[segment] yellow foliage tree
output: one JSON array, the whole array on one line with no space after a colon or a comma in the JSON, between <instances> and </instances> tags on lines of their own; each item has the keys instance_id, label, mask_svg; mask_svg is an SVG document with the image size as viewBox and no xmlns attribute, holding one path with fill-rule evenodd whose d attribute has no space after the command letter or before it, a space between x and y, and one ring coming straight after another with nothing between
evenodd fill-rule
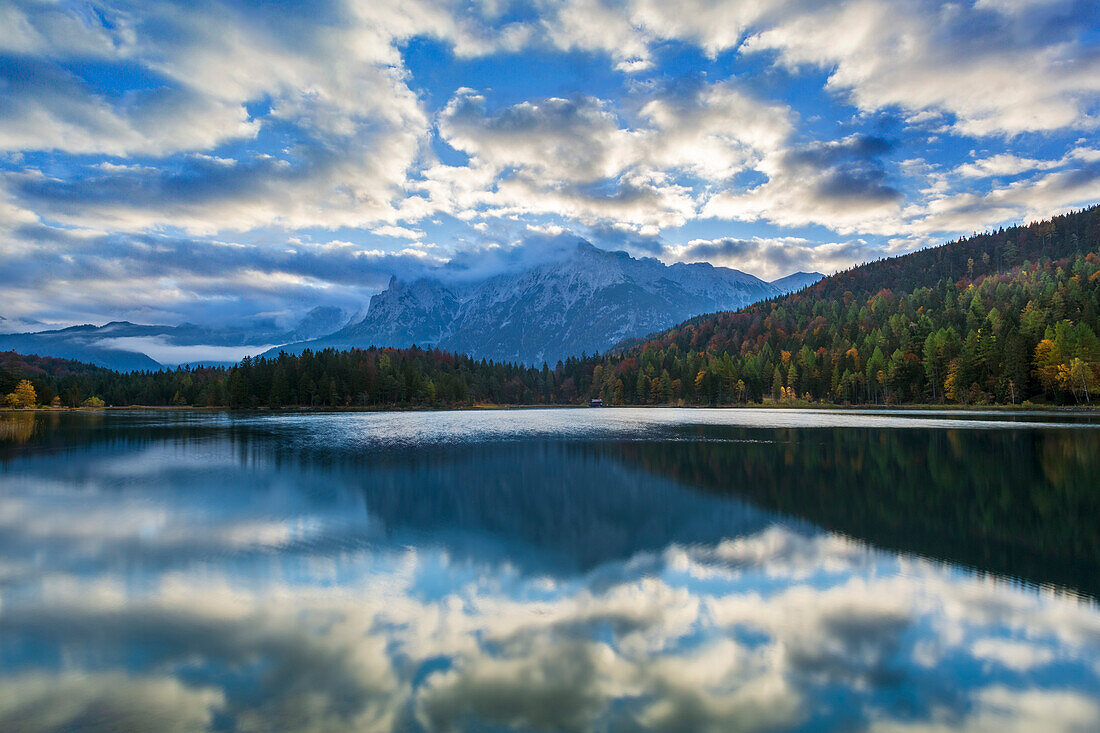
<instances>
[{"instance_id":1,"label":"yellow foliage tree","mask_svg":"<svg viewBox=\"0 0 1100 733\"><path fill-rule=\"evenodd\" d=\"M945 397L956 402L958 397L955 390L957 380L958 364L957 360L953 360L948 367L948 374L944 382L943 388Z\"/></svg>"},{"instance_id":2,"label":"yellow foliage tree","mask_svg":"<svg viewBox=\"0 0 1100 733\"><path fill-rule=\"evenodd\" d=\"M1059 385L1059 367L1062 363L1062 355L1056 343L1050 339L1043 339L1036 346L1033 359L1034 367L1033 373L1045 390L1051 390Z\"/></svg>"},{"instance_id":3,"label":"yellow foliage tree","mask_svg":"<svg viewBox=\"0 0 1100 733\"><path fill-rule=\"evenodd\" d=\"M1060 369L1060 377L1063 381L1065 387L1072 391L1076 399L1080 400L1080 393L1083 392L1086 403L1091 403L1091 394L1097 390L1098 383L1096 365L1087 363L1080 358L1074 357L1065 369Z\"/></svg>"},{"instance_id":4,"label":"yellow foliage tree","mask_svg":"<svg viewBox=\"0 0 1100 733\"><path fill-rule=\"evenodd\" d=\"M24 379L17 384L14 392L8 395L6 401L14 407L31 409L37 405L37 395L32 383L28 380Z\"/></svg>"}]
</instances>

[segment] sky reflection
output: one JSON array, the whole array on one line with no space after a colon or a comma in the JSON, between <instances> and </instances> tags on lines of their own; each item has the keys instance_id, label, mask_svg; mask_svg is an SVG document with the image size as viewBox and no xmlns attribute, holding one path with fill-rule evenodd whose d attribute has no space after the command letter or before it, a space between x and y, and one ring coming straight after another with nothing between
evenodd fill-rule
<instances>
[{"instance_id":1,"label":"sky reflection","mask_svg":"<svg viewBox=\"0 0 1100 733\"><path fill-rule=\"evenodd\" d=\"M0 728L18 730L794 730L1096 730L1100 722L1100 614L1094 602L931 559L885 551L725 494L699 490L671 476L658 452L622 452L606 430L586 440L548 440L539 430L481 425L499 413L476 413L466 441L405 447L319 449L351 421L341 414L245 419L108 415L97 429L46 425L26 449L0 462ZM424 413L396 418L390 435L441 435L462 418ZM676 437L687 412L654 412L646 435ZM67 436L62 454L48 452L60 432ZM726 467L720 453L690 456ZM720 450L748 451L744 443L719 443ZM752 450L789 450L759 441ZM575 410L578 425L596 418Z\"/></svg>"}]
</instances>

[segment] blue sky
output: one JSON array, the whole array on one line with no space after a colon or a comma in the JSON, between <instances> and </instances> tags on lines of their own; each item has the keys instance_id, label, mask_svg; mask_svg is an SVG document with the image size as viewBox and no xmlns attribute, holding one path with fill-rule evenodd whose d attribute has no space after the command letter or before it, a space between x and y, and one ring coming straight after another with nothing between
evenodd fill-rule
<instances>
[{"instance_id":1,"label":"blue sky","mask_svg":"<svg viewBox=\"0 0 1100 733\"><path fill-rule=\"evenodd\" d=\"M460 256L464 262L522 262L538 256L546 234L571 231L602 246L669 261L711 261L772 279L800 269L826 272L1013 222L1045 216L1100 201L1100 11L1095 3L1066 0L876 0L719 2L711 0L395 2L49 2L0 0L0 246L5 264L0 295L6 326L128 320L217 323L263 316L290 321L317 304L358 309L394 275L414 278ZM501 247L515 256L486 256Z\"/></svg>"}]
</instances>

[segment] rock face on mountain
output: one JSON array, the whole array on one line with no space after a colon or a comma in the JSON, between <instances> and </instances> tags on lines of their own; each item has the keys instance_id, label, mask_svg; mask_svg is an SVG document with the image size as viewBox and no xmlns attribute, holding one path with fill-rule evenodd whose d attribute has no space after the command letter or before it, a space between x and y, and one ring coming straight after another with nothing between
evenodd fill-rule
<instances>
[{"instance_id":1,"label":"rock face on mountain","mask_svg":"<svg viewBox=\"0 0 1100 733\"><path fill-rule=\"evenodd\" d=\"M458 295L435 280L421 278L406 284L392 277L387 289L371 298L368 310L364 318L321 340L364 346L374 345L404 347L414 345L434 345L439 344L456 318L461 304Z\"/></svg>"},{"instance_id":2,"label":"rock face on mountain","mask_svg":"<svg viewBox=\"0 0 1100 733\"><path fill-rule=\"evenodd\" d=\"M475 280L468 273L444 270L439 278L421 278L407 282L392 278L384 291L372 297L365 316L348 323L348 314L336 307L316 307L292 328L280 327L271 319L215 328L185 323L176 326L136 324L121 320L100 326L84 325L57 330L0 334L0 350L72 359L123 371L159 369L164 365L233 363L246 354L273 356L283 350L291 353L326 348L434 346L480 358L540 365L587 353L604 352L620 342L665 329L697 315L728 310L800 289L822 277L816 273L797 273L770 283L740 271L703 263L666 265L653 258L636 259L623 252L604 251L582 240L567 239L552 260Z\"/></svg>"},{"instance_id":3,"label":"rock face on mountain","mask_svg":"<svg viewBox=\"0 0 1100 733\"><path fill-rule=\"evenodd\" d=\"M737 308L784 292L778 288L749 274L704 263L666 265L652 258L635 259L623 252L603 251L582 240L566 257L515 273L498 275L484 280L453 285L429 278L406 283L393 279L386 290L372 298L365 318L329 336L273 349L269 356L283 350L295 354L307 349L383 346L434 346L489 359L541 365L583 353L601 352L624 339L667 328L695 315Z\"/></svg>"},{"instance_id":4,"label":"rock face on mountain","mask_svg":"<svg viewBox=\"0 0 1100 733\"><path fill-rule=\"evenodd\" d=\"M796 292L817 282L826 277L822 274L817 272L805 273L807 272L797 272L770 282L783 294Z\"/></svg>"},{"instance_id":5,"label":"rock face on mountain","mask_svg":"<svg viewBox=\"0 0 1100 733\"><path fill-rule=\"evenodd\" d=\"M349 315L341 308L330 306L318 306L309 311L290 332L281 332L261 333L254 335L252 343L269 343L283 341L297 341L315 338L332 333L348 323Z\"/></svg>"}]
</instances>

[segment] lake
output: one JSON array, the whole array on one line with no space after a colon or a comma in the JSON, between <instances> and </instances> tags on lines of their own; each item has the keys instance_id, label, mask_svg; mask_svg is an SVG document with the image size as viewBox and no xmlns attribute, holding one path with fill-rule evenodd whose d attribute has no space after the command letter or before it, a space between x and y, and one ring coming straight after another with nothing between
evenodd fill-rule
<instances>
[{"instance_id":1,"label":"lake","mask_svg":"<svg viewBox=\"0 0 1100 733\"><path fill-rule=\"evenodd\" d=\"M887 412L652 409L533 410L371 413L236 413L169 411L0 414L0 729L15 731L673 730L1100 731L1100 418L1063 413Z\"/></svg>"}]
</instances>

